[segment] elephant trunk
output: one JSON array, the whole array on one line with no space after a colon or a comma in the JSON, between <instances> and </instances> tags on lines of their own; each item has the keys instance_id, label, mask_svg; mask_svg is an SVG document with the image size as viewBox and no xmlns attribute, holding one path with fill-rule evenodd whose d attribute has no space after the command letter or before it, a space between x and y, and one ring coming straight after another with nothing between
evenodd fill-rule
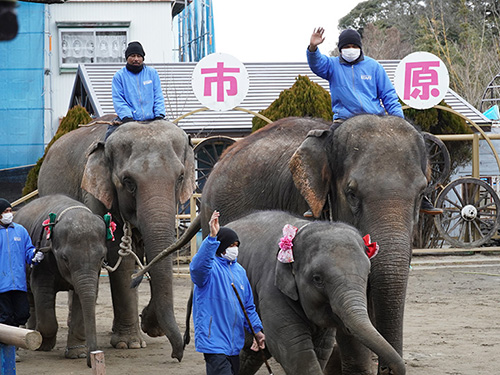
<instances>
[{"instance_id":1,"label":"elephant trunk","mask_svg":"<svg viewBox=\"0 0 500 375\"><path fill-rule=\"evenodd\" d=\"M173 303L173 269L171 255L159 261L149 272L151 277L150 285L151 289L151 300L143 311L141 326L144 332L153 337L165 334L172 345L172 357L181 360L183 355L183 341L175 317ZM146 259L149 262L175 241L175 224L176 206L174 196L168 203L164 196L150 199L140 205L141 209L138 213L138 222L141 223L139 228L144 243Z\"/></svg>"},{"instance_id":2,"label":"elephant trunk","mask_svg":"<svg viewBox=\"0 0 500 375\"><path fill-rule=\"evenodd\" d=\"M384 362L384 366L389 369L391 374L398 375L404 375L406 370L404 360L400 355L384 338L375 328L372 324L368 315L366 296L364 290L358 291L350 291L346 293L341 297L335 296L333 301L337 303L341 299L339 314L338 314L348 331L363 344L379 356Z\"/></svg>"},{"instance_id":3,"label":"elephant trunk","mask_svg":"<svg viewBox=\"0 0 500 375\"><path fill-rule=\"evenodd\" d=\"M75 276L74 283L75 292L78 296L81 306L85 331L85 335L87 350L87 365L91 368L91 363L90 352L97 350L96 323L96 304L98 289L98 280L99 274L92 272L83 272Z\"/></svg>"},{"instance_id":4,"label":"elephant trunk","mask_svg":"<svg viewBox=\"0 0 500 375\"><path fill-rule=\"evenodd\" d=\"M381 214L381 208L366 210L380 213L370 220L368 225L364 226L363 230L371 235L371 239L379 244L379 253L372 259L371 271L369 277L369 284L370 296L373 306L375 325L378 330L391 345L402 355L403 343L403 323L404 309L411 257L411 237L413 226L413 209L402 207L404 203L394 204Z\"/></svg>"}]
</instances>

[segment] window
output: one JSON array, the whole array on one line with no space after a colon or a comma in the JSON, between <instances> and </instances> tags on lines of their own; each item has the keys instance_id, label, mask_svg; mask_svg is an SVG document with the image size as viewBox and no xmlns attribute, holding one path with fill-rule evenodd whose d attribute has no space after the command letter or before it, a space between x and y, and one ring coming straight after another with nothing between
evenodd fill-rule
<instances>
[{"instance_id":1,"label":"window","mask_svg":"<svg viewBox=\"0 0 500 375\"><path fill-rule=\"evenodd\" d=\"M124 52L127 46L127 28L123 27L103 27L103 25L92 24L90 28L88 23L84 28L74 23L70 24L66 23L57 25L59 29L59 64L61 69L69 68L71 70L78 67L78 64L89 63L125 62Z\"/></svg>"}]
</instances>

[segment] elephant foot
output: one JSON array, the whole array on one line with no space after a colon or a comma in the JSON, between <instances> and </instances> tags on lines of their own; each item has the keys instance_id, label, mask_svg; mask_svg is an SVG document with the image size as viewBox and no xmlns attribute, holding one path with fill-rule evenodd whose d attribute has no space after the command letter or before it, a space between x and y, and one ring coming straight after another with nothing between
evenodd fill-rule
<instances>
[{"instance_id":1,"label":"elephant foot","mask_svg":"<svg viewBox=\"0 0 500 375\"><path fill-rule=\"evenodd\" d=\"M151 337L160 337L165 335L165 333L160 327L155 313L148 303L140 315L141 319L141 327L142 331L149 335Z\"/></svg>"},{"instance_id":2,"label":"elephant foot","mask_svg":"<svg viewBox=\"0 0 500 375\"><path fill-rule=\"evenodd\" d=\"M42 343L38 349L36 350L43 351L50 351L55 347L56 341L56 336L52 337L43 337L42 342Z\"/></svg>"},{"instance_id":3,"label":"elephant foot","mask_svg":"<svg viewBox=\"0 0 500 375\"><path fill-rule=\"evenodd\" d=\"M113 333L110 342L112 346L118 349L137 349L146 348L147 345L145 339L144 341L140 334L138 336L134 335L130 335L115 333Z\"/></svg>"},{"instance_id":4,"label":"elephant foot","mask_svg":"<svg viewBox=\"0 0 500 375\"><path fill-rule=\"evenodd\" d=\"M75 359L86 358L87 356L87 349L86 345L75 345L77 346L66 347L65 352L65 358L71 359Z\"/></svg>"}]
</instances>

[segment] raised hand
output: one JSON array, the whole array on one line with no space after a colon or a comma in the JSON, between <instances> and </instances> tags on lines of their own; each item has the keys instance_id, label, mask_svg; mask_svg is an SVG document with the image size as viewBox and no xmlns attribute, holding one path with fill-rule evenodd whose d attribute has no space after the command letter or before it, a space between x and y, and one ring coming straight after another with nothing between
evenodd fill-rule
<instances>
[{"instance_id":1,"label":"raised hand","mask_svg":"<svg viewBox=\"0 0 500 375\"><path fill-rule=\"evenodd\" d=\"M309 50L312 52L314 52L319 44L323 43L325 39L324 35L323 37L324 32L324 28L320 27L316 28L318 29L314 29L310 39Z\"/></svg>"},{"instance_id":2,"label":"raised hand","mask_svg":"<svg viewBox=\"0 0 500 375\"><path fill-rule=\"evenodd\" d=\"M220 227L219 222L219 218L220 214L219 212L215 210L212 214L211 218L209 222L210 230L210 236L212 237L216 237L219 231Z\"/></svg>"}]
</instances>

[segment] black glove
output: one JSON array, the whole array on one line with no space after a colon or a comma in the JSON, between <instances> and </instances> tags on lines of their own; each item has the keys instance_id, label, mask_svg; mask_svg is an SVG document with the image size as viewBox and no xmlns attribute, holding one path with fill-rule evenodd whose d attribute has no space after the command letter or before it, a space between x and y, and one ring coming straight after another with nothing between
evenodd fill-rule
<instances>
[{"instance_id":1,"label":"black glove","mask_svg":"<svg viewBox=\"0 0 500 375\"><path fill-rule=\"evenodd\" d=\"M126 117L121 120L122 124L125 123L129 122L134 121L133 118L129 117Z\"/></svg>"},{"instance_id":2,"label":"black glove","mask_svg":"<svg viewBox=\"0 0 500 375\"><path fill-rule=\"evenodd\" d=\"M160 116L156 116L153 120L164 120L165 116L164 118L164 115L158 115Z\"/></svg>"}]
</instances>

